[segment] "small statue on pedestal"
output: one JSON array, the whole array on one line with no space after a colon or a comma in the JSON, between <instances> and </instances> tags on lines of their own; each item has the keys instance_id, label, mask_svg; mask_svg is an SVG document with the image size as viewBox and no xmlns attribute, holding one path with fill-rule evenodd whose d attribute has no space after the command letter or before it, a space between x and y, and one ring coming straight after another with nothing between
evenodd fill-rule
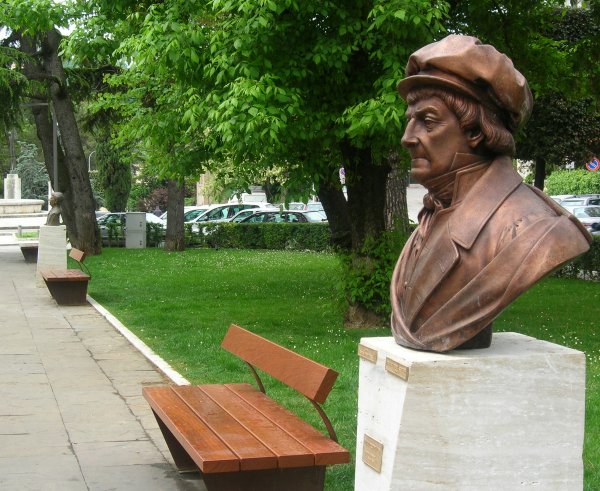
<instances>
[{"instance_id":1,"label":"small statue on pedestal","mask_svg":"<svg viewBox=\"0 0 600 491\"><path fill-rule=\"evenodd\" d=\"M50 198L49 203L52 207L48 213L47 218L46 225L55 226L60 225L60 219L62 211L61 205L64 197L62 193L58 192L53 192Z\"/></svg>"}]
</instances>

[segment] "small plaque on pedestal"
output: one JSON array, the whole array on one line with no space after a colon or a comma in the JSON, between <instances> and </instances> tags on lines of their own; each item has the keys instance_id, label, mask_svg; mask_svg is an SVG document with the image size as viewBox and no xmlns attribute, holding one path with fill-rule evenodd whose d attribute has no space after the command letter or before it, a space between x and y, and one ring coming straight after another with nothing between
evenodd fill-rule
<instances>
[{"instance_id":1,"label":"small plaque on pedestal","mask_svg":"<svg viewBox=\"0 0 600 491\"><path fill-rule=\"evenodd\" d=\"M377 441L369 436L365 434L364 437L362 459L364 463L376 471L381 472L383 452L383 444Z\"/></svg>"}]
</instances>

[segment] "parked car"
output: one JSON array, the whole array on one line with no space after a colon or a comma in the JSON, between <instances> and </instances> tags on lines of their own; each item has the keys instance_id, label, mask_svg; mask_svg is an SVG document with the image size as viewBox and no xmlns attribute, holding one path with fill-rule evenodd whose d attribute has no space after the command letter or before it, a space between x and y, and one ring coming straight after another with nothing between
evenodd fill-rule
<instances>
[{"instance_id":1,"label":"parked car","mask_svg":"<svg viewBox=\"0 0 600 491\"><path fill-rule=\"evenodd\" d=\"M590 205L592 206L577 207L573 208L572 213L586 228L589 232L595 235L600 235L600 205Z\"/></svg>"},{"instance_id":2,"label":"parked car","mask_svg":"<svg viewBox=\"0 0 600 491\"><path fill-rule=\"evenodd\" d=\"M197 218L199 216L206 212L210 207L209 205L203 205L201 206L196 206L188 210L184 210L184 222L190 222Z\"/></svg>"},{"instance_id":3,"label":"parked car","mask_svg":"<svg viewBox=\"0 0 600 491\"><path fill-rule=\"evenodd\" d=\"M320 211L324 212L323 206L321 202L309 201L308 203L296 202L292 202L287 206L288 210L299 211Z\"/></svg>"},{"instance_id":4,"label":"parked car","mask_svg":"<svg viewBox=\"0 0 600 491\"><path fill-rule=\"evenodd\" d=\"M98 219L97 222L99 226L102 238L103 245L109 245L109 228L110 228L113 223L117 228L118 235L116 239L117 245L124 245L125 241L124 236L121 236L121 229L125 234L126 226L126 212L115 212L113 213L108 213ZM164 229L166 229L166 224L163 220L152 213L146 213L146 223L152 223L160 225ZM112 239L110 244L115 244Z\"/></svg>"},{"instance_id":5,"label":"parked car","mask_svg":"<svg viewBox=\"0 0 600 491\"><path fill-rule=\"evenodd\" d=\"M258 211L240 221L240 223L263 223L267 222L284 223L295 223L320 222L324 221L323 216L320 212L305 212L293 210L288 210L278 211L275 210L271 211Z\"/></svg>"},{"instance_id":6,"label":"parked car","mask_svg":"<svg viewBox=\"0 0 600 491\"><path fill-rule=\"evenodd\" d=\"M566 199L574 197L574 195L566 194L562 195L556 195L548 196L552 199L559 204L560 204Z\"/></svg>"},{"instance_id":7,"label":"parked car","mask_svg":"<svg viewBox=\"0 0 600 491\"><path fill-rule=\"evenodd\" d=\"M201 228L201 224L208 222L215 223L228 221L238 213L243 210L252 209L258 210L265 207L268 204L262 203L236 203L232 204L225 204L213 205L203 213L199 215L188 223L192 223L192 230L195 232L199 232Z\"/></svg>"},{"instance_id":8,"label":"parked car","mask_svg":"<svg viewBox=\"0 0 600 491\"><path fill-rule=\"evenodd\" d=\"M203 213L209 209L209 205L201 205L197 206L184 206L184 222L190 221L197 217L198 215ZM166 222L167 218L167 211L159 217Z\"/></svg>"},{"instance_id":9,"label":"parked car","mask_svg":"<svg viewBox=\"0 0 600 491\"><path fill-rule=\"evenodd\" d=\"M242 210L233 216L230 220L232 222L236 223L240 222L246 218L257 212L257 211L261 209L254 208L243 210Z\"/></svg>"},{"instance_id":10,"label":"parked car","mask_svg":"<svg viewBox=\"0 0 600 491\"><path fill-rule=\"evenodd\" d=\"M600 205L600 195L596 194L592 194L588 195L582 195L574 196L564 199L559 204L566 209L571 212L574 207L577 207L593 205Z\"/></svg>"}]
</instances>

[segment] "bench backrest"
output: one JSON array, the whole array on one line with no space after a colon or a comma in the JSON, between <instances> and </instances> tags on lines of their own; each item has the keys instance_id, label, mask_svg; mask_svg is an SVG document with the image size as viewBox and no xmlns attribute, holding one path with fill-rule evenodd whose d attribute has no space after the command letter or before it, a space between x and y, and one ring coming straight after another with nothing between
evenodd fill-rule
<instances>
[{"instance_id":1,"label":"bench backrest","mask_svg":"<svg viewBox=\"0 0 600 491\"><path fill-rule=\"evenodd\" d=\"M260 369L306 396L310 399L320 404L324 403L339 373L329 368L246 330L232 323L222 343L222 347L245 361L251 365Z\"/></svg>"},{"instance_id":2,"label":"bench backrest","mask_svg":"<svg viewBox=\"0 0 600 491\"><path fill-rule=\"evenodd\" d=\"M86 256L85 252L75 248L71 248L71 250L69 256L76 261L80 263L83 262Z\"/></svg>"}]
</instances>

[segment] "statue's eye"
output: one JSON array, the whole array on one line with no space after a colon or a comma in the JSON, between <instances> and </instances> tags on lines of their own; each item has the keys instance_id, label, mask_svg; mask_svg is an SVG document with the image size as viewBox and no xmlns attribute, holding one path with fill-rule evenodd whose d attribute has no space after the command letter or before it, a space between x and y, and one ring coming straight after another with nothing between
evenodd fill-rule
<instances>
[{"instance_id":1,"label":"statue's eye","mask_svg":"<svg viewBox=\"0 0 600 491\"><path fill-rule=\"evenodd\" d=\"M435 120L431 118L426 117L423 121L424 121L424 124L428 131L434 128L435 124Z\"/></svg>"}]
</instances>

